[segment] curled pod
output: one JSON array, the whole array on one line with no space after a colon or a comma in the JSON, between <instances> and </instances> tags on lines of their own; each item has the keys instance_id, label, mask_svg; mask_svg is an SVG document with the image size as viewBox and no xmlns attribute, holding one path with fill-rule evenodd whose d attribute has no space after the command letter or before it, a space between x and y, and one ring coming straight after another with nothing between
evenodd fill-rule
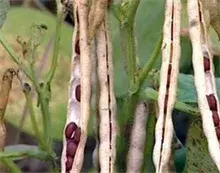
<instances>
[{"instance_id":1,"label":"curled pod","mask_svg":"<svg viewBox=\"0 0 220 173\"><path fill-rule=\"evenodd\" d=\"M172 112L174 105L176 97L177 82L177 78L179 73L180 47L180 32L181 10L181 0L166 0L165 13L165 18L163 28L163 35L162 58L162 64L160 74L160 85L158 99L159 114L158 119L156 125L155 137L156 139L153 152L153 159L156 170L156 173L166 173L171 172L170 167L171 146L173 134Z\"/></svg>"}]
</instances>

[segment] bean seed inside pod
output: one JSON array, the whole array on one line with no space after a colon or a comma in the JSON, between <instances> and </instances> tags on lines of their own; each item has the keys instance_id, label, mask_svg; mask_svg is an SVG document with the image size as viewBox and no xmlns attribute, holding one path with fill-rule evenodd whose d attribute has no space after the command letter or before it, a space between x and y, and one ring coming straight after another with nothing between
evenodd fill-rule
<instances>
[{"instance_id":1,"label":"bean seed inside pod","mask_svg":"<svg viewBox=\"0 0 220 173\"><path fill-rule=\"evenodd\" d=\"M210 110L215 111L217 111L217 104L216 99L214 95L215 94L211 94L206 96L207 98Z\"/></svg>"},{"instance_id":2,"label":"bean seed inside pod","mask_svg":"<svg viewBox=\"0 0 220 173\"><path fill-rule=\"evenodd\" d=\"M66 166L66 171L70 171L72 167L73 163L73 158L71 156L67 156L67 159L65 164Z\"/></svg>"},{"instance_id":3,"label":"bean seed inside pod","mask_svg":"<svg viewBox=\"0 0 220 173\"><path fill-rule=\"evenodd\" d=\"M75 46L75 52L78 54L80 54L80 48L79 43L79 39L77 39Z\"/></svg>"},{"instance_id":4,"label":"bean seed inside pod","mask_svg":"<svg viewBox=\"0 0 220 173\"><path fill-rule=\"evenodd\" d=\"M169 64L168 71L168 75L171 75L172 66L173 65Z\"/></svg>"},{"instance_id":5,"label":"bean seed inside pod","mask_svg":"<svg viewBox=\"0 0 220 173\"><path fill-rule=\"evenodd\" d=\"M216 132L217 138L220 139L220 127L219 126L215 128Z\"/></svg>"},{"instance_id":6,"label":"bean seed inside pod","mask_svg":"<svg viewBox=\"0 0 220 173\"><path fill-rule=\"evenodd\" d=\"M66 151L68 155L73 157L74 158L76 152L77 146L77 144L72 140L68 140L67 143L67 150Z\"/></svg>"},{"instance_id":7,"label":"bean seed inside pod","mask_svg":"<svg viewBox=\"0 0 220 173\"><path fill-rule=\"evenodd\" d=\"M81 129L82 128L78 127L75 132L73 139L73 140L77 145L79 143L81 135Z\"/></svg>"},{"instance_id":8,"label":"bean seed inside pod","mask_svg":"<svg viewBox=\"0 0 220 173\"><path fill-rule=\"evenodd\" d=\"M70 122L66 127L65 131L65 135L67 139L70 139L73 133L77 128L77 126L74 122Z\"/></svg>"},{"instance_id":9,"label":"bean seed inside pod","mask_svg":"<svg viewBox=\"0 0 220 173\"><path fill-rule=\"evenodd\" d=\"M81 100L80 95L81 97L81 86L79 85L77 85L75 89L75 96L77 101L80 102Z\"/></svg>"},{"instance_id":10,"label":"bean seed inside pod","mask_svg":"<svg viewBox=\"0 0 220 173\"><path fill-rule=\"evenodd\" d=\"M215 127L219 126L219 120L220 122L219 117L217 111L212 111L212 116L214 124Z\"/></svg>"},{"instance_id":11,"label":"bean seed inside pod","mask_svg":"<svg viewBox=\"0 0 220 173\"><path fill-rule=\"evenodd\" d=\"M204 68L205 72L209 71L210 69L210 62L209 58L205 57L204 58Z\"/></svg>"}]
</instances>

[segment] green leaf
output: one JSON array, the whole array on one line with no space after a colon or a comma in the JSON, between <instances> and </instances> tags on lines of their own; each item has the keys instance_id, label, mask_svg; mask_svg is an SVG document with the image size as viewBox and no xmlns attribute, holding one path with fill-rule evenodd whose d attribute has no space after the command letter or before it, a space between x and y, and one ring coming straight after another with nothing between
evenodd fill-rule
<instances>
[{"instance_id":1,"label":"green leaf","mask_svg":"<svg viewBox=\"0 0 220 173\"><path fill-rule=\"evenodd\" d=\"M9 0L0 0L0 29L1 29L3 25L5 20L6 20L6 16L10 6L9 4Z\"/></svg>"},{"instance_id":2,"label":"green leaf","mask_svg":"<svg viewBox=\"0 0 220 173\"><path fill-rule=\"evenodd\" d=\"M192 103L196 103L197 101L197 95L194 83L194 79L193 75L191 75L179 74L178 80L178 84L177 97L178 101ZM216 81L217 93L220 99L220 78L216 78Z\"/></svg>"},{"instance_id":3,"label":"green leaf","mask_svg":"<svg viewBox=\"0 0 220 173\"><path fill-rule=\"evenodd\" d=\"M186 172L211 172L213 173L218 172L216 167L212 160L208 151L207 142L207 140L203 133L201 120L200 122L197 120L191 124L189 131L186 145L187 151L187 160L185 170L186 168Z\"/></svg>"}]
</instances>

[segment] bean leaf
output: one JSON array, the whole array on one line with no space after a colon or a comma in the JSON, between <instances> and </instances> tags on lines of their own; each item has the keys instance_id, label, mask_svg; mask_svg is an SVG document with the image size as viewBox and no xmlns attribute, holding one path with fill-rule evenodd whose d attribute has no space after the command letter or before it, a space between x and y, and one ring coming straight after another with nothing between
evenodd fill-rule
<instances>
[{"instance_id":1,"label":"bean leaf","mask_svg":"<svg viewBox=\"0 0 220 173\"><path fill-rule=\"evenodd\" d=\"M6 16L10 6L9 4L9 0L0 0L0 30L1 28L2 27L5 20L6 20Z\"/></svg>"}]
</instances>

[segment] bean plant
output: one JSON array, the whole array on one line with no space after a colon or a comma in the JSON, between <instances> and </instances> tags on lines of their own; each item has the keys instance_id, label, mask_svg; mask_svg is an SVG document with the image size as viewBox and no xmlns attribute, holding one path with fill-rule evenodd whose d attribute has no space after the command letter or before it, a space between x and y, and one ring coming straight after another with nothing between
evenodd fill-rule
<instances>
[{"instance_id":1,"label":"bean plant","mask_svg":"<svg viewBox=\"0 0 220 173\"><path fill-rule=\"evenodd\" d=\"M45 78L39 79L36 69L37 60L36 55L37 50L43 39L47 26L43 24L36 24L32 26L32 34L28 40L18 36L17 40L21 47L21 56L17 55L0 31L0 42L11 58L17 65L17 69L7 69L3 75L0 96L0 162L0 170L4 172L21 172L13 161L20 158L31 157L50 162L52 172L73 173L82 172L86 144L89 128L89 122L93 120L96 142L96 146L93 152L93 171L102 173L125 172L131 173L142 172L154 172L159 173L201 171L220 171L220 106L218 96L218 87L216 82L214 57L220 56L219 51L211 40L210 30L213 29L220 40L220 0L165 0L157 2L164 5L163 27L161 27L161 33L157 35L158 40L150 56L142 66L141 61L144 57L139 57L140 40L137 39L137 30L136 26L138 9L143 1L137 0L117 0L113 1L103 0L56 0L57 10L57 17L51 64ZM63 148L60 162L52 148L51 113L51 87L58 64L61 32L61 25L67 13L71 13L74 26L72 41L72 53L69 71L70 74L66 120L63 130ZM6 131L4 125L4 117L13 78L17 78L26 99L34 133L38 142L38 146L27 146L21 151L13 151L5 150ZM188 61L192 62L192 75L195 85L197 100L195 104L185 101L178 100L179 83L182 73L181 59L184 51L181 41L186 35L192 50ZM180 139L175 123L179 115L174 111L178 111L190 118L190 129L197 127L203 131L205 142L189 132L186 142ZM192 163L187 156L196 149L196 140L205 143L204 148L208 148L207 156L211 157L212 169L199 164L202 158ZM124 60L124 71L128 80L128 86L121 98L116 93L115 80L119 74L114 73L119 58ZM116 39L120 44L122 56L115 56L116 47L113 35L114 30L111 26L112 22L112 16L117 20L120 37ZM41 126L36 121L36 115L31 94L33 90L37 95L37 107L41 110L43 134L40 131ZM0 25L5 19L8 7L6 0L0 0ZM187 28L182 26L183 15L187 22ZM179 123L184 126L184 120ZM146 20L150 20L146 15ZM190 146L191 142L194 148Z\"/></svg>"}]
</instances>

